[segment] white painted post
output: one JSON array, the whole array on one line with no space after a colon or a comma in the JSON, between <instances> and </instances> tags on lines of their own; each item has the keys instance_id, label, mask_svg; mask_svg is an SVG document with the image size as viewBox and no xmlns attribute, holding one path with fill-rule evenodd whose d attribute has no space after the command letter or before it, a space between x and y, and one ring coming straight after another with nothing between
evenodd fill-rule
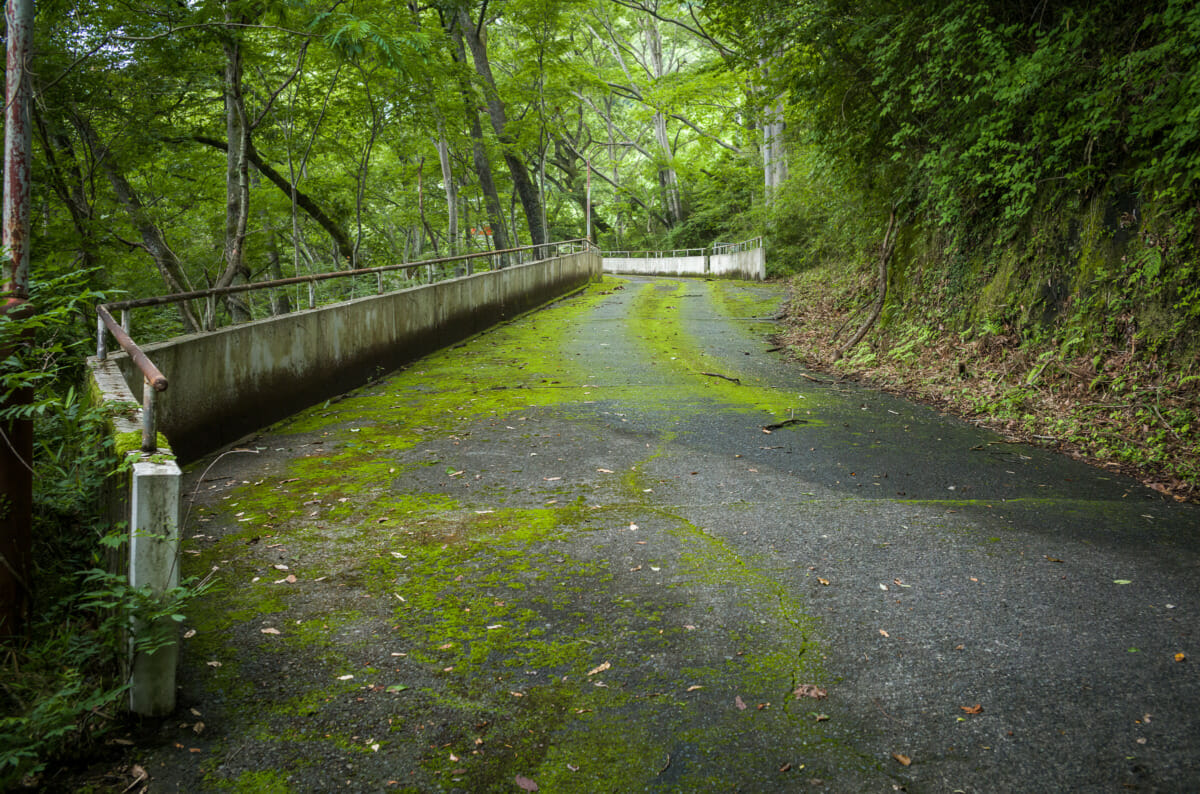
<instances>
[{"instance_id":1,"label":"white painted post","mask_svg":"<svg viewBox=\"0 0 1200 794\"><path fill-rule=\"evenodd\" d=\"M179 578L179 515L181 470L174 462L159 463L146 461L133 464L130 506L130 550L129 585L136 588L148 585L155 595L160 595L177 586ZM130 709L136 714L147 716L165 716L174 710L176 669L179 648L177 641L149 653L134 653L131 662ZM136 635L150 627L135 625L130 630ZM163 618L176 633L179 627L168 618Z\"/></svg>"}]
</instances>

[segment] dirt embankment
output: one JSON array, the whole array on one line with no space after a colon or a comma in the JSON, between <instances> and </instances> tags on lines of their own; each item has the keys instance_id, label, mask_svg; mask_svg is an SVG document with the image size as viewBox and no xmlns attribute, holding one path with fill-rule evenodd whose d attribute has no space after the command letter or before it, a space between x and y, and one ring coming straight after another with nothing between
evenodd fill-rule
<instances>
[{"instance_id":1,"label":"dirt embankment","mask_svg":"<svg viewBox=\"0 0 1200 794\"><path fill-rule=\"evenodd\" d=\"M863 320L853 295L866 295L867 284L846 285L814 271L794 277L778 340L799 362L830 379L860 382L931 405L997 431L1011 439L1046 446L1105 469L1125 474L1178 501L1200 502L1200 365L1194 360L1184 372L1139 349L1133 331L1120 349L1076 351L1064 356L1063 349L1024 343L1016 331L998 328L967 336L932 322L921 328L895 321L873 327L862 342L839 361L836 352Z\"/></svg>"}]
</instances>

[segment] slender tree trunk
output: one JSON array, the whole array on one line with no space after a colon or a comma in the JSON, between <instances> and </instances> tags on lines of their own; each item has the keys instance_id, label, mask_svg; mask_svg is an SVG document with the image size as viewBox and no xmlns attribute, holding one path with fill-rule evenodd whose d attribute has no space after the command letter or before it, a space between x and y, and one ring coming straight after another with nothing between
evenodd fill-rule
<instances>
[{"instance_id":1,"label":"slender tree trunk","mask_svg":"<svg viewBox=\"0 0 1200 794\"><path fill-rule=\"evenodd\" d=\"M511 176L515 190L524 210L532 244L540 245L546 242L546 237L537 190L525 165L514 150L515 141L508 129L505 105L498 93L485 46L465 9L459 9L458 21L466 43L471 52L477 73L481 79L491 122L496 135L503 148L503 155Z\"/></svg>"},{"instance_id":2,"label":"slender tree trunk","mask_svg":"<svg viewBox=\"0 0 1200 794\"><path fill-rule=\"evenodd\" d=\"M272 280L284 279L278 242L278 237L268 212L261 210L260 215L264 234L266 255L269 274ZM291 310L290 300L286 288L278 288L271 299L271 312L273 316L288 314Z\"/></svg>"},{"instance_id":3,"label":"slender tree trunk","mask_svg":"<svg viewBox=\"0 0 1200 794\"><path fill-rule=\"evenodd\" d=\"M884 239L879 262L878 283L878 290L876 299L871 312L856 332L835 354L833 360L837 361L862 340L866 334L878 319L886 300L888 273L888 264L894 250L899 231L897 224L896 210L893 206Z\"/></svg>"},{"instance_id":4,"label":"slender tree trunk","mask_svg":"<svg viewBox=\"0 0 1200 794\"><path fill-rule=\"evenodd\" d=\"M762 117L762 154L764 173L764 186L766 203L770 204L788 175L788 166L783 135L786 127L784 120L784 105L782 97L778 97L765 108ZM770 60L764 57L760 62L760 68L764 75L769 71Z\"/></svg>"},{"instance_id":5,"label":"slender tree trunk","mask_svg":"<svg viewBox=\"0 0 1200 794\"><path fill-rule=\"evenodd\" d=\"M484 139L481 125L469 82L463 80L460 84L460 89L463 99L465 116L469 124L472 143L472 163L484 200L486 212L493 231L493 242L496 248L502 250L510 248L504 211L501 205ZM452 25L452 35L455 47L455 60L461 63L467 62L462 32L458 25ZM500 264L502 268L508 263L505 255Z\"/></svg>"},{"instance_id":6,"label":"slender tree trunk","mask_svg":"<svg viewBox=\"0 0 1200 794\"><path fill-rule=\"evenodd\" d=\"M677 173L672 164L674 156L668 132L666 115L661 111L655 111L653 118L655 139L662 161L659 167L659 178L667 214L672 227L683 221L684 215ZM660 32L654 19L646 16L645 23L645 37L652 70L656 80L662 79L665 73L663 61L662 42Z\"/></svg>"},{"instance_id":7,"label":"slender tree trunk","mask_svg":"<svg viewBox=\"0 0 1200 794\"><path fill-rule=\"evenodd\" d=\"M249 209L249 179L247 154L250 140L250 126L246 115L244 97L242 91L242 54L239 34L231 28L226 34L230 37L222 44L226 58L224 80L224 100L226 120L227 155L226 186L226 217L224 247L224 269L213 286L220 287L247 282L249 275L244 259ZM241 295L230 295L225 300L233 322L244 322L252 319L249 310ZM207 317L206 322L210 328L215 324L215 318ZM233 21L227 14L227 22Z\"/></svg>"},{"instance_id":8,"label":"slender tree trunk","mask_svg":"<svg viewBox=\"0 0 1200 794\"><path fill-rule=\"evenodd\" d=\"M445 125L439 117L438 122L439 137L434 143L438 152L448 212L448 248L450 256L458 255L459 227L458 189L451 167L449 145L445 135Z\"/></svg>"}]
</instances>

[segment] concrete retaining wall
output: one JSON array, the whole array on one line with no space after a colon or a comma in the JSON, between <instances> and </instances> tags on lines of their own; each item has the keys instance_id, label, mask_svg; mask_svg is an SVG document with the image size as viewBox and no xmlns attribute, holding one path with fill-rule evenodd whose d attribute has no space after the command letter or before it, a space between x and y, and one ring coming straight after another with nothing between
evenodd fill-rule
<instances>
[{"instance_id":1,"label":"concrete retaining wall","mask_svg":"<svg viewBox=\"0 0 1200 794\"><path fill-rule=\"evenodd\" d=\"M629 257L603 257L603 272L628 275L685 276L706 274L706 256Z\"/></svg>"},{"instance_id":2,"label":"concrete retaining wall","mask_svg":"<svg viewBox=\"0 0 1200 794\"><path fill-rule=\"evenodd\" d=\"M765 249L761 247L729 254L714 254L709 257L709 274L715 276L737 278L752 280L762 280L766 279L765 264Z\"/></svg>"},{"instance_id":3,"label":"concrete retaining wall","mask_svg":"<svg viewBox=\"0 0 1200 794\"><path fill-rule=\"evenodd\" d=\"M414 359L461 340L585 285L601 275L600 253L586 252L464 277L179 338L145 347L145 352L170 381L168 390L159 395L156 410L158 426L182 461L190 461L303 408L355 388ZM140 373L123 353L112 357L119 364L132 391L140 399L142 384Z\"/></svg>"}]
</instances>

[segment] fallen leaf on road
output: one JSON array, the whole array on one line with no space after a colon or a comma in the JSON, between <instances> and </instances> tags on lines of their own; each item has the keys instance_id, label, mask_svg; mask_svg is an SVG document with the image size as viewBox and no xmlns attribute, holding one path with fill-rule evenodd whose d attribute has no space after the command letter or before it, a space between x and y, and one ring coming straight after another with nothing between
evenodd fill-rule
<instances>
[{"instance_id":1,"label":"fallen leaf on road","mask_svg":"<svg viewBox=\"0 0 1200 794\"><path fill-rule=\"evenodd\" d=\"M605 671L611 668L611 663L607 661L590 670L587 674L588 676L592 676Z\"/></svg>"},{"instance_id":2,"label":"fallen leaf on road","mask_svg":"<svg viewBox=\"0 0 1200 794\"><path fill-rule=\"evenodd\" d=\"M222 666L222 664L220 661L212 660L205 663L209 666L214 668L218 668Z\"/></svg>"},{"instance_id":3,"label":"fallen leaf on road","mask_svg":"<svg viewBox=\"0 0 1200 794\"><path fill-rule=\"evenodd\" d=\"M740 710L746 710L747 706L740 696L735 696L735 706Z\"/></svg>"},{"instance_id":4,"label":"fallen leaf on road","mask_svg":"<svg viewBox=\"0 0 1200 794\"><path fill-rule=\"evenodd\" d=\"M355 676L352 674L344 674L346 675L339 676L337 680L343 681L352 680Z\"/></svg>"},{"instance_id":5,"label":"fallen leaf on road","mask_svg":"<svg viewBox=\"0 0 1200 794\"><path fill-rule=\"evenodd\" d=\"M785 763L780 767L779 772L785 772L789 771L793 766L789 763Z\"/></svg>"},{"instance_id":6,"label":"fallen leaf on road","mask_svg":"<svg viewBox=\"0 0 1200 794\"><path fill-rule=\"evenodd\" d=\"M805 697L819 699L827 697L827 690L810 684L804 684L797 687L793 692L794 698L800 699Z\"/></svg>"},{"instance_id":7,"label":"fallen leaf on road","mask_svg":"<svg viewBox=\"0 0 1200 794\"><path fill-rule=\"evenodd\" d=\"M521 775L517 775L515 778L515 782L517 786L526 791L538 791L539 789L538 784L534 781Z\"/></svg>"},{"instance_id":8,"label":"fallen leaf on road","mask_svg":"<svg viewBox=\"0 0 1200 794\"><path fill-rule=\"evenodd\" d=\"M983 712L983 708L981 704L976 704L972 706L960 706L961 709L968 714L979 714Z\"/></svg>"},{"instance_id":9,"label":"fallen leaf on road","mask_svg":"<svg viewBox=\"0 0 1200 794\"><path fill-rule=\"evenodd\" d=\"M907 767L912 764L912 759L905 755L898 753L893 752L892 755L893 758L904 766Z\"/></svg>"},{"instance_id":10,"label":"fallen leaf on road","mask_svg":"<svg viewBox=\"0 0 1200 794\"><path fill-rule=\"evenodd\" d=\"M821 713L811 713L815 721L820 722L827 721L831 718L827 714Z\"/></svg>"},{"instance_id":11,"label":"fallen leaf on road","mask_svg":"<svg viewBox=\"0 0 1200 794\"><path fill-rule=\"evenodd\" d=\"M699 690L703 688L701 685L694 685L687 688L686 692L691 692Z\"/></svg>"},{"instance_id":12,"label":"fallen leaf on road","mask_svg":"<svg viewBox=\"0 0 1200 794\"><path fill-rule=\"evenodd\" d=\"M1063 563L1063 560L1055 557L1045 556L1045 559L1050 562L1057 563Z\"/></svg>"},{"instance_id":13,"label":"fallen leaf on road","mask_svg":"<svg viewBox=\"0 0 1200 794\"><path fill-rule=\"evenodd\" d=\"M1186 660L1186 656L1183 652L1179 652L1174 655L1175 662L1183 662Z\"/></svg>"},{"instance_id":14,"label":"fallen leaf on road","mask_svg":"<svg viewBox=\"0 0 1200 794\"><path fill-rule=\"evenodd\" d=\"M269 628L264 628L260 630L262 634L278 635L281 633L278 629L271 627L267 627Z\"/></svg>"},{"instance_id":15,"label":"fallen leaf on road","mask_svg":"<svg viewBox=\"0 0 1200 794\"><path fill-rule=\"evenodd\" d=\"M271 567L277 570L282 571L286 571L290 568L285 564L276 564Z\"/></svg>"},{"instance_id":16,"label":"fallen leaf on road","mask_svg":"<svg viewBox=\"0 0 1200 794\"><path fill-rule=\"evenodd\" d=\"M879 634L886 638L890 638L890 635L886 630L880 629Z\"/></svg>"},{"instance_id":17,"label":"fallen leaf on road","mask_svg":"<svg viewBox=\"0 0 1200 794\"><path fill-rule=\"evenodd\" d=\"M830 581L828 579L822 578L819 577L818 580L820 584L824 586L828 586L830 585Z\"/></svg>"},{"instance_id":18,"label":"fallen leaf on road","mask_svg":"<svg viewBox=\"0 0 1200 794\"><path fill-rule=\"evenodd\" d=\"M1119 579L1117 580L1113 580L1113 583L1119 585L1128 585L1132 584L1132 580Z\"/></svg>"},{"instance_id":19,"label":"fallen leaf on road","mask_svg":"<svg viewBox=\"0 0 1200 794\"><path fill-rule=\"evenodd\" d=\"M604 473L613 473L613 470L606 469L604 468L599 468L598 467L597 472Z\"/></svg>"}]
</instances>

